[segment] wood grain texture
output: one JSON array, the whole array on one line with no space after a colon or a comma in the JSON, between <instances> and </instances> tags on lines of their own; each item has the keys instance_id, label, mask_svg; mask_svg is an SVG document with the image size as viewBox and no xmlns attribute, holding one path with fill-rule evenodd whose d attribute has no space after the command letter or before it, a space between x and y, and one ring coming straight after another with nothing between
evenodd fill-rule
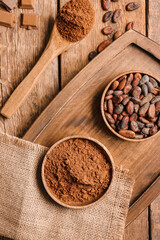
<instances>
[{"instance_id":1,"label":"wood grain texture","mask_svg":"<svg viewBox=\"0 0 160 240\"><path fill-rule=\"evenodd\" d=\"M94 27L90 34L81 42L73 47L73 48L62 54L61 59L61 86L63 87L82 69L88 62L88 53L96 49L97 47L103 40L108 39L112 42L113 33L110 37L104 36L101 32L102 28L110 25L114 28L114 32L119 29L124 33L125 32L125 28L127 23L134 20L135 22L135 30L136 30L141 33L145 34L146 27L145 26L145 0L138 0L140 1L137 1L141 3L141 7L137 10L132 12L127 12L125 9L126 4L130 2L130 0L122 0L118 2L112 2L110 9L111 10L122 9L123 13L121 20L117 23L111 23L111 21L104 23L102 21L103 16L105 12L106 11L102 10L101 4L101 0L95 0L91 2L94 6L96 13L96 18ZM63 4L68 1L66 0L61 0L59 5L63 6Z\"/></svg>"},{"instance_id":2,"label":"wood grain texture","mask_svg":"<svg viewBox=\"0 0 160 240\"><path fill-rule=\"evenodd\" d=\"M146 208L141 215L137 217L136 221L132 222L125 230L125 233L124 240L150 240L148 232L149 233L148 216L148 208ZM157 238L156 240L158 240Z\"/></svg>"},{"instance_id":3,"label":"wood grain texture","mask_svg":"<svg viewBox=\"0 0 160 240\"><path fill-rule=\"evenodd\" d=\"M150 213L151 231L151 239L154 240L159 240L160 238L160 196L151 204L150 208L151 212Z\"/></svg>"},{"instance_id":4,"label":"wood grain texture","mask_svg":"<svg viewBox=\"0 0 160 240\"><path fill-rule=\"evenodd\" d=\"M37 31L28 31L24 29L20 28L20 12L34 12L31 10L23 10L17 9L15 10L17 22L14 29L8 29L0 26L0 43L6 46L1 59L1 85L3 104L7 99L11 93L16 87L24 78L32 68L40 56L44 48L48 41L51 29L52 29L54 21L57 11L57 0L51 1L46 0L42 1L36 1L36 6L34 11L40 15L39 30ZM38 83L29 97L22 107L19 110L11 120L5 119L4 124L5 131L11 135L22 136L35 119L46 106L57 92L59 87L58 76L58 61L59 60L55 59L46 70L44 74L40 78Z\"/></svg>"}]
</instances>

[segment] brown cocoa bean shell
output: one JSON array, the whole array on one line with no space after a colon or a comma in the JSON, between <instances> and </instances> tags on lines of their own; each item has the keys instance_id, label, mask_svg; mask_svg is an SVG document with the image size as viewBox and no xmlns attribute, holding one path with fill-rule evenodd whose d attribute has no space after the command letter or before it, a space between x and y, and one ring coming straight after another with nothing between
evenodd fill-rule
<instances>
[{"instance_id":1,"label":"brown cocoa bean shell","mask_svg":"<svg viewBox=\"0 0 160 240\"><path fill-rule=\"evenodd\" d=\"M131 100L132 100L134 104L140 104L141 100L138 98L132 97Z\"/></svg>"},{"instance_id":2,"label":"brown cocoa bean shell","mask_svg":"<svg viewBox=\"0 0 160 240\"><path fill-rule=\"evenodd\" d=\"M115 40L119 38L122 34L123 33L119 30L115 32L113 38Z\"/></svg>"},{"instance_id":3,"label":"brown cocoa bean shell","mask_svg":"<svg viewBox=\"0 0 160 240\"><path fill-rule=\"evenodd\" d=\"M130 117L130 121L136 121L138 117L139 116L135 113L133 113Z\"/></svg>"},{"instance_id":4,"label":"brown cocoa bean shell","mask_svg":"<svg viewBox=\"0 0 160 240\"><path fill-rule=\"evenodd\" d=\"M142 93L139 98L141 101L144 97L144 95Z\"/></svg>"},{"instance_id":5,"label":"brown cocoa bean shell","mask_svg":"<svg viewBox=\"0 0 160 240\"><path fill-rule=\"evenodd\" d=\"M151 127L149 132L151 136L156 134L158 131L158 126L156 124L152 129Z\"/></svg>"},{"instance_id":6,"label":"brown cocoa bean shell","mask_svg":"<svg viewBox=\"0 0 160 240\"><path fill-rule=\"evenodd\" d=\"M129 31L130 29L134 29L134 21L130 22L126 25L126 31Z\"/></svg>"},{"instance_id":7,"label":"brown cocoa bean shell","mask_svg":"<svg viewBox=\"0 0 160 240\"><path fill-rule=\"evenodd\" d=\"M154 99L151 100L151 104L156 104L154 103L160 102L160 96L156 96L152 98Z\"/></svg>"},{"instance_id":8,"label":"brown cocoa bean shell","mask_svg":"<svg viewBox=\"0 0 160 240\"><path fill-rule=\"evenodd\" d=\"M141 88L139 86L135 86L137 87L134 87L132 92L132 96L136 98L139 98L141 93Z\"/></svg>"},{"instance_id":9,"label":"brown cocoa bean shell","mask_svg":"<svg viewBox=\"0 0 160 240\"><path fill-rule=\"evenodd\" d=\"M102 33L105 35L109 35L112 34L113 30L112 26L107 26L102 29Z\"/></svg>"},{"instance_id":10,"label":"brown cocoa bean shell","mask_svg":"<svg viewBox=\"0 0 160 240\"><path fill-rule=\"evenodd\" d=\"M118 104L122 102L123 98L122 96L114 96L112 100L114 104Z\"/></svg>"},{"instance_id":11,"label":"brown cocoa bean shell","mask_svg":"<svg viewBox=\"0 0 160 240\"><path fill-rule=\"evenodd\" d=\"M108 102L108 107L107 105L108 109L108 114L109 112L112 116L113 112L113 107L114 109L112 99L109 99Z\"/></svg>"},{"instance_id":12,"label":"brown cocoa bean shell","mask_svg":"<svg viewBox=\"0 0 160 240\"><path fill-rule=\"evenodd\" d=\"M109 11L105 13L103 17L103 22L107 22L108 21L112 18L113 14L113 12L111 11Z\"/></svg>"},{"instance_id":13,"label":"brown cocoa bean shell","mask_svg":"<svg viewBox=\"0 0 160 240\"><path fill-rule=\"evenodd\" d=\"M155 88L158 88L158 83L154 78L150 77L149 76L149 80Z\"/></svg>"},{"instance_id":14,"label":"brown cocoa bean shell","mask_svg":"<svg viewBox=\"0 0 160 240\"><path fill-rule=\"evenodd\" d=\"M130 101L131 97L126 97L128 98L124 98L122 102L122 103L124 106L127 105L128 102Z\"/></svg>"},{"instance_id":15,"label":"brown cocoa bean shell","mask_svg":"<svg viewBox=\"0 0 160 240\"><path fill-rule=\"evenodd\" d=\"M114 109L114 113L117 114L121 114L123 112L124 106L121 104L119 104L115 106Z\"/></svg>"},{"instance_id":16,"label":"brown cocoa bean shell","mask_svg":"<svg viewBox=\"0 0 160 240\"><path fill-rule=\"evenodd\" d=\"M141 80L139 84L141 86L146 83L149 82L149 76L148 75L144 75Z\"/></svg>"},{"instance_id":17,"label":"brown cocoa bean shell","mask_svg":"<svg viewBox=\"0 0 160 240\"><path fill-rule=\"evenodd\" d=\"M134 110L134 105L132 101L129 101L126 107L126 110L129 115L133 114Z\"/></svg>"},{"instance_id":18,"label":"brown cocoa bean shell","mask_svg":"<svg viewBox=\"0 0 160 240\"><path fill-rule=\"evenodd\" d=\"M98 55L98 52L97 51L94 51L90 52L88 56L88 60L90 61Z\"/></svg>"},{"instance_id":19,"label":"brown cocoa bean shell","mask_svg":"<svg viewBox=\"0 0 160 240\"><path fill-rule=\"evenodd\" d=\"M136 121L131 121L130 124L131 130L135 132L137 132L139 130L138 125Z\"/></svg>"},{"instance_id":20,"label":"brown cocoa bean shell","mask_svg":"<svg viewBox=\"0 0 160 240\"><path fill-rule=\"evenodd\" d=\"M112 96L114 95L109 95L105 97L105 99L106 101L114 97Z\"/></svg>"},{"instance_id":21,"label":"brown cocoa bean shell","mask_svg":"<svg viewBox=\"0 0 160 240\"><path fill-rule=\"evenodd\" d=\"M143 98L140 104L141 106L148 102L150 102L153 96L152 93L150 93L145 97ZM152 103L152 102L151 101L151 103Z\"/></svg>"},{"instance_id":22,"label":"brown cocoa bean shell","mask_svg":"<svg viewBox=\"0 0 160 240\"><path fill-rule=\"evenodd\" d=\"M111 95L113 94L113 90L108 90L106 94L106 96Z\"/></svg>"},{"instance_id":23,"label":"brown cocoa bean shell","mask_svg":"<svg viewBox=\"0 0 160 240\"><path fill-rule=\"evenodd\" d=\"M128 125L129 121L129 117L128 116L124 116L121 122L120 127L122 129L126 129L126 128Z\"/></svg>"},{"instance_id":24,"label":"brown cocoa bean shell","mask_svg":"<svg viewBox=\"0 0 160 240\"><path fill-rule=\"evenodd\" d=\"M155 105L154 104L150 104L148 111L148 117L153 118L155 117Z\"/></svg>"},{"instance_id":25,"label":"brown cocoa bean shell","mask_svg":"<svg viewBox=\"0 0 160 240\"><path fill-rule=\"evenodd\" d=\"M115 96L119 96L123 95L123 91L119 90L115 90L117 91L113 91L115 92L113 93Z\"/></svg>"},{"instance_id":26,"label":"brown cocoa bean shell","mask_svg":"<svg viewBox=\"0 0 160 240\"><path fill-rule=\"evenodd\" d=\"M122 114L124 116L129 116L129 114L125 111L123 111Z\"/></svg>"},{"instance_id":27,"label":"brown cocoa bean shell","mask_svg":"<svg viewBox=\"0 0 160 240\"><path fill-rule=\"evenodd\" d=\"M102 7L104 10L108 10L110 8L111 2L110 0L102 0Z\"/></svg>"},{"instance_id":28,"label":"brown cocoa bean shell","mask_svg":"<svg viewBox=\"0 0 160 240\"><path fill-rule=\"evenodd\" d=\"M141 80L142 79L142 75L139 73L135 73L134 76L134 78L137 78Z\"/></svg>"},{"instance_id":29,"label":"brown cocoa bean shell","mask_svg":"<svg viewBox=\"0 0 160 240\"><path fill-rule=\"evenodd\" d=\"M157 102L155 106L155 110L156 112L160 111L160 102Z\"/></svg>"},{"instance_id":30,"label":"brown cocoa bean shell","mask_svg":"<svg viewBox=\"0 0 160 240\"><path fill-rule=\"evenodd\" d=\"M136 134L135 137L135 139L143 139L144 137L144 135L142 134Z\"/></svg>"},{"instance_id":31,"label":"brown cocoa bean shell","mask_svg":"<svg viewBox=\"0 0 160 240\"><path fill-rule=\"evenodd\" d=\"M132 82L132 86L134 87L138 86L140 80L138 79L140 78L135 78Z\"/></svg>"},{"instance_id":32,"label":"brown cocoa bean shell","mask_svg":"<svg viewBox=\"0 0 160 240\"><path fill-rule=\"evenodd\" d=\"M126 87L125 85L123 92L125 93L123 94L127 94L131 91L132 87L131 84L126 84Z\"/></svg>"},{"instance_id":33,"label":"brown cocoa bean shell","mask_svg":"<svg viewBox=\"0 0 160 240\"><path fill-rule=\"evenodd\" d=\"M141 129L145 127L145 123L138 121L136 121L138 125L139 129Z\"/></svg>"},{"instance_id":34,"label":"brown cocoa bean shell","mask_svg":"<svg viewBox=\"0 0 160 240\"><path fill-rule=\"evenodd\" d=\"M118 80L119 82L123 80L124 78L127 79L127 75L125 75L121 76Z\"/></svg>"},{"instance_id":35,"label":"brown cocoa bean shell","mask_svg":"<svg viewBox=\"0 0 160 240\"><path fill-rule=\"evenodd\" d=\"M146 114L147 110L148 111L150 104L149 103L145 103L139 110L139 115L143 115Z\"/></svg>"},{"instance_id":36,"label":"brown cocoa bean shell","mask_svg":"<svg viewBox=\"0 0 160 240\"><path fill-rule=\"evenodd\" d=\"M111 127L115 130L116 130L116 125L114 124L110 124Z\"/></svg>"},{"instance_id":37,"label":"brown cocoa bean shell","mask_svg":"<svg viewBox=\"0 0 160 240\"><path fill-rule=\"evenodd\" d=\"M116 123L115 122L115 121L111 115L111 114L105 112L105 116L108 122L112 124Z\"/></svg>"},{"instance_id":38,"label":"brown cocoa bean shell","mask_svg":"<svg viewBox=\"0 0 160 240\"><path fill-rule=\"evenodd\" d=\"M110 45L110 41L108 40L104 40L104 41L100 43L97 49L98 53L102 52L106 47Z\"/></svg>"},{"instance_id":39,"label":"brown cocoa bean shell","mask_svg":"<svg viewBox=\"0 0 160 240\"><path fill-rule=\"evenodd\" d=\"M149 93L153 93L154 92L154 88L151 82L146 82L147 88L148 86L148 91Z\"/></svg>"},{"instance_id":40,"label":"brown cocoa bean shell","mask_svg":"<svg viewBox=\"0 0 160 240\"><path fill-rule=\"evenodd\" d=\"M117 114L113 114L113 118L115 121L116 123L118 116Z\"/></svg>"},{"instance_id":41,"label":"brown cocoa bean shell","mask_svg":"<svg viewBox=\"0 0 160 240\"><path fill-rule=\"evenodd\" d=\"M130 84L132 82L134 77L133 73L130 73L127 79Z\"/></svg>"},{"instance_id":42,"label":"brown cocoa bean shell","mask_svg":"<svg viewBox=\"0 0 160 240\"><path fill-rule=\"evenodd\" d=\"M143 123L147 124L151 122L146 119L147 118L142 117L139 117L139 120Z\"/></svg>"},{"instance_id":43,"label":"brown cocoa bean shell","mask_svg":"<svg viewBox=\"0 0 160 240\"><path fill-rule=\"evenodd\" d=\"M121 114L118 115L118 119L120 122L123 118L123 115Z\"/></svg>"},{"instance_id":44,"label":"brown cocoa bean shell","mask_svg":"<svg viewBox=\"0 0 160 240\"><path fill-rule=\"evenodd\" d=\"M151 127L153 128L154 127L154 123L150 123L146 124L147 129L148 128L152 128Z\"/></svg>"},{"instance_id":45,"label":"brown cocoa bean shell","mask_svg":"<svg viewBox=\"0 0 160 240\"><path fill-rule=\"evenodd\" d=\"M156 122L158 119L158 117L153 117L155 118L149 118L149 121L152 122Z\"/></svg>"},{"instance_id":46,"label":"brown cocoa bean shell","mask_svg":"<svg viewBox=\"0 0 160 240\"><path fill-rule=\"evenodd\" d=\"M117 89L118 85L119 87L119 82L118 81L114 81L111 85L110 89L111 87L111 90L113 90Z\"/></svg>"},{"instance_id":47,"label":"brown cocoa bean shell","mask_svg":"<svg viewBox=\"0 0 160 240\"><path fill-rule=\"evenodd\" d=\"M119 134L127 138L134 138L135 136L135 132L134 132L130 130L121 130L120 129Z\"/></svg>"},{"instance_id":48,"label":"brown cocoa bean shell","mask_svg":"<svg viewBox=\"0 0 160 240\"><path fill-rule=\"evenodd\" d=\"M142 87L142 92L145 97L148 95L148 86L145 84L143 84Z\"/></svg>"},{"instance_id":49,"label":"brown cocoa bean shell","mask_svg":"<svg viewBox=\"0 0 160 240\"><path fill-rule=\"evenodd\" d=\"M114 11L113 16L113 22L116 23L119 21L122 16L122 10L120 9L118 9Z\"/></svg>"},{"instance_id":50,"label":"brown cocoa bean shell","mask_svg":"<svg viewBox=\"0 0 160 240\"><path fill-rule=\"evenodd\" d=\"M119 90L123 90L124 86L125 88L126 83L126 79L124 77L124 79L120 81L118 88Z\"/></svg>"},{"instance_id":51,"label":"brown cocoa bean shell","mask_svg":"<svg viewBox=\"0 0 160 240\"><path fill-rule=\"evenodd\" d=\"M150 132L150 128L143 128L142 131L143 134L148 135Z\"/></svg>"},{"instance_id":52,"label":"brown cocoa bean shell","mask_svg":"<svg viewBox=\"0 0 160 240\"><path fill-rule=\"evenodd\" d=\"M135 2L130 2L132 3L127 4L126 9L128 11L133 11L139 8L140 6L140 4Z\"/></svg>"},{"instance_id":53,"label":"brown cocoa bean shell","mask_svg":"<svg viewBox=\"0 0 160 240\"><path fill-rule=\"evenodd\" d=\"M104 104L104 111L107 111L107 101L105 101Z\"/></svg>"}]
</instances>

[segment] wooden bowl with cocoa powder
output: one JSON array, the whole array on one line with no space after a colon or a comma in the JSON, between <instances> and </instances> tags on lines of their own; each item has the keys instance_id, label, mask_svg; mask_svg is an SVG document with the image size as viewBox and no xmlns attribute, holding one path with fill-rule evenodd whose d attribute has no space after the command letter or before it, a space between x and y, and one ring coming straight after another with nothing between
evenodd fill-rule
<instances>
[{"instance_id":1,"label":"wooden bowl with cocoa powder","mask_svg":"<svg viewBox=\"0 0 160 240\"><path fill-rule=\"evenodd\" d=\"M96 203L105 198L109 191L111 187L113 181L115 168L114 163L112 156L106 147L101 143L97 140L89 137L75 136L69 136L55 143L49 150L45 156L42 165L41 173L42 179L43 184L47 192L54 201L65 207L76 209L82 209L90 206Z\"/></svg>"},{"instance_id":2,"label":"wooden bowl with cocoa powder","mask_svg":"<svg viewBox=\"0 0 160 240\"><path fill-rule=\"evenodd\" d=\"M104 121L107 126L111 131L113 133L120 138L127 141L135 142L139 142L151 139L156 136L160 133L160 81L153 76L149 73L144 73L137 71L128 71L130 72L125 72L115 77L106 87L102 95L101 102L101 113ZM145 97L141 91L139 98L143 97L142 98L140 103L135 102L137 104L134 104L135 98L133 96L133 89L139 90L142 86L148 83L141 84L141 80L145 78L147 79L146 74L149 78L148 82L156 80L158 86L154 86L154 89L149 92L147 93L144 91L146 87L143 86L143 90L146 95ZM126 109L130 101L134 101L132 105L139 105L139 108L137 112L134 110L132 114L129 114ZM126 95L130 96L129 102L125 105L123 104L123 100L121 101L120 97ZM125 93L125 87L128 82L128 78L131 82L127 85L131 84L132 88L127 94ZM115 113L118 108L116 105L122 105L123 111L121 114L114 114ZM146 102L144 105L140 105L143 101L145 102L143 98L147 97L151 97L150 101ZM114 95L115 91L123 91L123 94L119 96ZM135 129L133 128L138 126L135 123L136 121L142 127L139 129ZM131 133L127 131L130 130L132 135L131 137L125 137L126 132L130 134ZM159 101L153 104L155 97L159 98ZM148 110L144 114L140 115L146 109L144 108L149 106ZM127 119L128 123L128 126L123 125ZM141 79L137 80L139 73L141 74ZM148 135L142 134L142 129L144 133L148 133ZM141 110L139 109L143 106L145 107ZM122 126L126 128L123 130L121 128ZM108 94L112 93L113 97ZM109 91L113 89L113 93ZM114 121L109 117L111 116L114 120ZM149 114L152 114L153 119ZM113 108L113 114L112 112L112 106ZM133 134L133 130L136 130ZM133 137L134 133L136 137ZM153 85L156 84L154 81ZM115 83L117 83L117 88ZM115 101L119 101L118 103ZM142 121L141 123L139 119ZM125 80L124 75L126 78ZM117 115L119 118L118 120ZM123 135L119 134L122 133ZM124 131L125 129L125 135ZM133 81L132 79L133 76ZM121 87L120 85L121 82ZM123 119L123 124L122 122ZM144 135L142 136L139 135ZM115 109L116 106L116 110Z\"/></svg>"}]
</instances>

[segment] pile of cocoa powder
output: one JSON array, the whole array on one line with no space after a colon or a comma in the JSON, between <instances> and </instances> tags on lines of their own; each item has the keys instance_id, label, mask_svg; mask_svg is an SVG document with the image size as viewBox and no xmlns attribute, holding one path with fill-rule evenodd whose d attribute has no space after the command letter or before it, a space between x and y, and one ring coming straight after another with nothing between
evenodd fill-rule
<instances>
[{"instance_id":1,"label":"pile of cocoa powder","mask_svg":"<svg viewBox=\"0 0 160 240\"><path fill-rule=\"evenodd\" d=\"M56 21L57 27L62 37L69 41L74 42L78 41L82 39L89 33L93 26L95 17L95 13L92 5L90 1L88 0L72 0L68 2L59 10Z\"/></svg>"},{"instance_id":2,"label":"pile of cocoa powder","mask_svg":"<svg viewBox=\"0 0 160 240\"><path fill-rule=\"evenodd\" d=\"M99 147L96 143L86 139L77 138L73 138L60 143L55 147L47 154L44 169L44 175L46 183L50 190L50 192L62 201L67 203L74 202L88 203L94 201L104 194L110 183L112 171L111 164L106 154L103 149Z\"/></svg>"}]
</instances>

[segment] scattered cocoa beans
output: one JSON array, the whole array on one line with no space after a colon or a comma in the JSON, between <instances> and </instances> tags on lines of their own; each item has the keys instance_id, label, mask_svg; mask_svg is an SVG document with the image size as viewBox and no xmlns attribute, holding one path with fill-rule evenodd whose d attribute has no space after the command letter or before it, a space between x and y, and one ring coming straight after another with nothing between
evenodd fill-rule
<instances>
[{"instance_id":1,"label":"scattered cocoa beans","mask_svg":"<svg viewBox=\"0 0 160 240\"><path fill-rule=\"evenodd\" d=\"M134 21L130 22L126 25L126 31L129 31L130 29L134 29Z\"/></svg>"},{"instance_id":2,"label":"scattered cocoa beans","mask_svg":"<svg viewBox=\"0 0 160 240\"><path fill-rule=\"evenodd\" d=\"M98 53L102 52L106 47L110 45L110 41L108 40L103 40L105 41L101 42L97 49Z\"/></svg>"},{"instance_id":3,"label":"scattered cocoa beans","mask_svg":"<svg viewBox=\"0 0 160 240\"><path fill-rule=\"evenodd\" d=\"M113 12L111 11L109 11L105 13L103 17L103 21L104 23L108 21L112 18L113 14Z\"/></svg>"},{"instance_id":4,"label":"scattered cocoa beans","mask_svg":"<svg viewBox=\"0 0 160 240\"><path fill-rule=\"evenodd\" d=\"M104 10L108 10L110 7L111 1L109 0L102 0L102 7Z\"/></svg>"},{"instance_id":5,"label":"scattered cocoa beans","mask_svg":"<svg viewBox=\"0 0 160 240\"><path fill-rule=\"evenodd\" d=\"M113 14L113 22L116 23L119 21L122 16L122 10L120 9L119 9L115 10L115 12Z\"/></svg>"},{"instance_id":6,"label":"scattered cocoa beans","mask_svg":"<svg viewBox=\"0 0 160 240\"><path fill-rule=\"evenodd\" d=\"M94 51L90 52L88 56L88 60L90 61L98 55L98 52L97 51Z\"/></svg>"},{"instance_id":7,"label":"scattered cocoa beans","mask_svg":"<svg viewBox=\"0 0 160 240\"><path fill-rule=\"evenodd\" d=\"M122 34L120 30L119 30L115 32L113 38L115 40L119 38Z\"/></svg>"},{"instance_id":8,"label":"scattered cocoa beans","mask_svg":"<svg viewBox=\"0 0 160 240\"><path fill-rule=\"evenodd\" d=\"M112 34L113 30L112 26L107 26L102 29L102 33L105 35L109 35Z\"/></svg>"},{"instance_id":9,"label":"scattered cocoa beans","mask_svg":"<svg viewBox=\"0 0 160 240\"><path fill-rule=\"evenodd\" d=\"M129 138L136 139L140 139L149 137L157 133L160 129L160 96L159 94L160 90L160 86L159 82L150 76L139 73L133 73L126 75L124 75L114 81L106 93L104 100L104 112L106 119L113 129L123 136ZM157 91L154 91L156 87Z\"/></svg>"}]
</instances>

